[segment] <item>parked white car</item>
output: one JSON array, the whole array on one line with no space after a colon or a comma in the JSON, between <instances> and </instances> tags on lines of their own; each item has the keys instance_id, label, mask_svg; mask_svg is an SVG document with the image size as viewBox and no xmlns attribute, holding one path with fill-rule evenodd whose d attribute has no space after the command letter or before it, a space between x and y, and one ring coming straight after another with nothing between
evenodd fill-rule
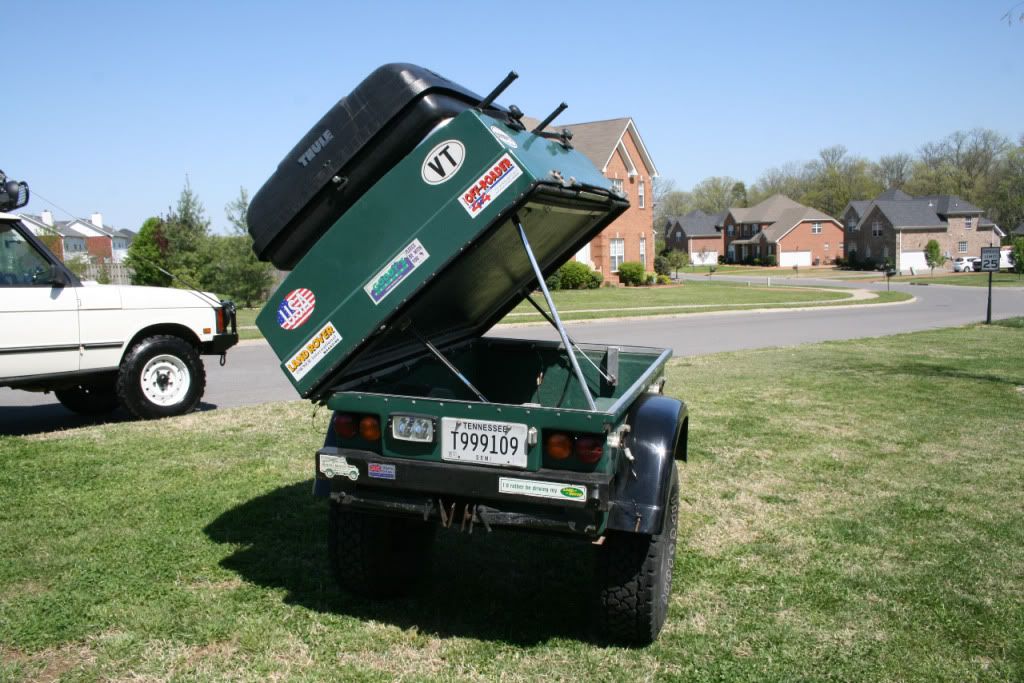
<instances>
[{"instance_id":1,"label":"parked white car","mask_svg":"<svg viewBox=\"0 0 1024 683\"><path fill-rule=\"evenodd\" d=\"M224 355L237 341L233 303L220 301L210 293L154 287L83 284L14 215L0 212L0 385L30 391L54 392L61 404L80 414L103 414L120 405L137 418L155 418L185 413L195 409L205 391L205 370L200 354ZM0 187L0 211L22 205L15 202Z\"/></svg>"},{"instance_id":2,"label":"parked white car","mask_svg":"<svg viewBox=\"0 0 1024 683\"><path fill-rule=\"evenodd\" d=\"M954 272L973 272L974 269L972 260L967 257L956 257L953 262L953 268Z\"/></svg>"}]
</instances>

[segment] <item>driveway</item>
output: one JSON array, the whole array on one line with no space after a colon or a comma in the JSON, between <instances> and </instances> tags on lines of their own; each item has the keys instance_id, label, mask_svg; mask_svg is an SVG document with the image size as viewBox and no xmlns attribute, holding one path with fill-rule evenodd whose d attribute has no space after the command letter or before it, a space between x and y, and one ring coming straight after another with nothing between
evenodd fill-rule
<instances>
[{"instance_id":1,"label":"driveway","mask_svg":"<svg viewBox=\"0 0 1024 683\"><path fill-rule=\"evenodd\" d=\"M580 342L641 345L672 348L676 356L693 356L724 351L794 345L824 341L879 336L974 323L984 320L987 291L984 287L918 286L899 284L891 288L913 294L917 301L903 304L692 314L668 318L643 318L567 325L570 335ZM278 362L266 343L244 342L229 352L227 365L221 368L214 357L206 357L207 389L201 409L211 409L298 398L278 367ZM67 412L52 396L0 389L0 434L22 434L72 427L91 422ZM993 293L993 317L1024 316L1024 288L994 288ZM558 334L549 325L506 326L492 332L492 336L555 340ZM825 280L772 278L780 284L820 285L885 290L885 284ZM743 277L716 275L715 279L739 280ZM752 282L764 285L764 278L752 278ZM126 419L125 415L115 415L115 419Z\"/></svg>"}]
</instances>

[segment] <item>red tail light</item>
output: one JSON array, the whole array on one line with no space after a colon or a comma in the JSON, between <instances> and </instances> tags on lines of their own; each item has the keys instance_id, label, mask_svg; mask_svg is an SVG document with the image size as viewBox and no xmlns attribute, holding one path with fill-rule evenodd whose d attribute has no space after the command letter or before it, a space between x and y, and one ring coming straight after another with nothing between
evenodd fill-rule
<instances>
[{"instance_id":1,"label":"red tail light","mask_svg":"<svg viewBox=\"0 0 1024 683\"><path fill-rule=\"evenodd\" d=\"M346 439L354 438L358 432L358 423L355 415L343 413L335 415L334 422L334 429L336 434L340 437Z\"/></svg>"},{"instance_id":2,"label":"red tail light","mask_svg":"<svg viewBox=\"0 0 1024 683\"><path fill-rule=\"evenodd\" d=\"M225 317L224 311L222 307L215 308L216 316L216 330L218 334L224 333L226 328Z\"/></svg>"},{"instance_id":3,"label":"red tail light","mask_svg":"<svg viewBox=\"0 0 1024 683\"><path fill-rule=\"evenodd\" d=\"M599 461L603 453L604 440L598 437L585 435L577 438L575 444L574 449L575 457L581 462L587 464L593 464Z\"/></svg>"}]
</instances>

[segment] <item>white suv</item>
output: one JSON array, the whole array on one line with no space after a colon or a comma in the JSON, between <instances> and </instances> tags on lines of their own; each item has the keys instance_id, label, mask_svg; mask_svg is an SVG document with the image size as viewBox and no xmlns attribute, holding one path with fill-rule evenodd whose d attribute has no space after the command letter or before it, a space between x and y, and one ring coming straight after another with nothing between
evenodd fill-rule
<instances>
[{"instance_id":1,"label":"white suv","mask_svg":"<svg viewBox=\"0 0 1024 683\"><path fill-rule=\"evenodd\" d=\"M238 341L232 303L219 301L210 293L153 287L83 284L12 214L0 213L0 385L32 391L53 391L64 406L80 414L100 414L111 411L119 404L136 417L154 418L181 414L195 409L205 390L205 369L199 354L222 355ZM8 201L1 209L24 205Z\"/></svg>"}]
</instances>

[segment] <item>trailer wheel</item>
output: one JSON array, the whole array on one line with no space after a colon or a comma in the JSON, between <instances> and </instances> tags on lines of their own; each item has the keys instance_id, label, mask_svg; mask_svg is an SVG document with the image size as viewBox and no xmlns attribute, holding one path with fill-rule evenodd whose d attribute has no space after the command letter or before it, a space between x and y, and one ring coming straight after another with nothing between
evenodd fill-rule
<instances>
[{"instance_id":1,"label":"trailer wheel","mask_svg":"<svg viewBox=\"0 0 1024 683\"><path fill-rule=\"evenodd\" d=\"M382 516L345 509L338 503L331 500L329 512L329 528L328 549L331 568L340 587L353 594L382 598L406 595L425 585L430 578L432 562L430 557L435 533L435 525L416 519Z\"/></svg>"},{"instance_id":2,"label":"trailer wheel","mask_svg":"<svg viewBox=\"0 0 1024 683\"><path fill-rule=\"evenodd\" d=\"M609 531L598 553L599 609L599 622L605 636L614 641L634 645L645 645L653 642L659 634L666 619L671 590L678 527L679 493L678 473L673 466L668 496L668 505L662 530L656 535L635 534L619 531Z\"/></svg>"},{"instance_id":3,"label":"trailer wheel","mask_svg":"<svg viewBox=\"0 0 1024 683\"><path fill-rule=\"evenodd\" d=\"M71 411L81 415L92 416L106 414L111 412L118 406L118 398L112 381L109 385L103 384L90 384L55 390L55 395L59 402Z\"/></svg>"}]
</instances>

